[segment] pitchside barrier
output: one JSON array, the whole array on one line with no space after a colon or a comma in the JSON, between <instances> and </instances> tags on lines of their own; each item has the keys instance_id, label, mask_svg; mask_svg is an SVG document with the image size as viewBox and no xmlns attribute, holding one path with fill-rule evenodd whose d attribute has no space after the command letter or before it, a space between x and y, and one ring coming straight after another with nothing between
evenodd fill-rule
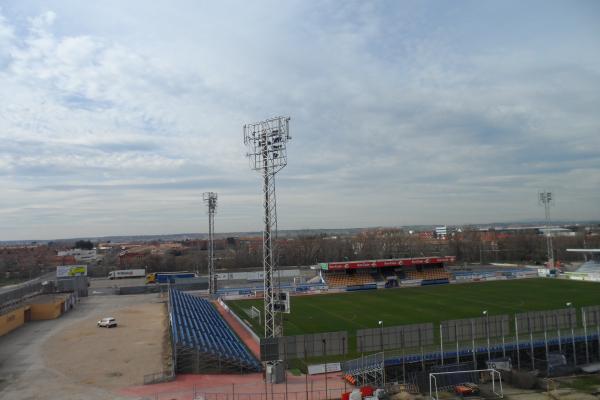
<instances>
[{"instance_id":1,"label":"pitchside barrier","mask_svg":"<svg viewBox=\"0 0 600 400\"><path fill-rule=\"evenodd\" d=\"M431 323L360 329L356 331L356 353L385 352L389 359L399 359L403 363L422 362L426 360L440 359L443 365L444 358L455 359L458 363L461 358L475 358L477 354L487 353L488 358L509 353L516 357L516 366L520 369L522 360L526 367L534 368L536 364L534 353L546 360L552 352L564 353L573 365L593 359L600 359L600 306L588 306L581 309L582 314L580 324L578 320L576 308L570 308L529 312L510 315L487 315L482 317L443 321L438 325ZM349 345L347 331L291 336L273 339L260 339L261 361L273 361L277 360L339 355L347 354ZM431 352L431 347L439 344L439 351ZM445 344L452 344L449 349L444 350ZM405 354L403 349L408 349L409 353ZM524 350L529 353L521 354Z\"/></svg>"},{"instance_id":2,"label":"pitchside barrier","mask_svg":"<svg viewBox=\"0 0 600 400\"><path fill-rule=\"evenodd\" d=\"M406 347L419 347L433 344L434 332L432 323L419 324L396 326L380 328L362 329L356 331L357 352L366 352L388 350Z\"/></svg>"},{"instance_id":3,"label":"pitchside barrier","mask_svg":"<svg viewBox=\"0 0 600 400\"><path fill-rule=\"evenodd\" d=\"M537 311L515 314L515 319L519 332L538 332L550 329L575 328L577 325L576 311L573 307L564 309Z\"/></svg>"},{"instance_id":4,"label":"pitchside barrier","mask_svg":"<svg viewBox=\"0 0 600 400\"><path fill-rule=\"evenodd\" d=\"M443 339L451 342L476 339L480 339L488 337L497 337L506 335L510 331L509 324L509 315L499 315L497 316L491 316L465 319L451 320L441 322L441 335Z\"/></svg>"},{"instance_id":5,"label":"pitchside barrier","mask_svg":"<svg viewBox=\"0 0 600 400\"><path fill-rule=\"evenodd\" d=\"M600 359L600 306L590 306L582 308L582 323L584 330L584 334L586 338L585 346L586 358L586 362L590 363L589 362L590 358L590 353L592 350L589 345L587 339L589 334L595 332L597 344L598 354Z\"/></svg>"},{"instance_id":6,"label":"pitchside barrier","mask_svg":"<svg viewBox=\"0 0 600 400\"><path fill-rule=\"evenodd\" d=\"M600 306L589 306L587 307L582 307L582 317L584 326L595 326L600 325Z\"/></svg>"},{"instance_id":7,"label":"pitchside barrier","mask_svg":"<svg viewBox=\"0 0 600 400\"><path fill-rule=\"evenodd\" d=\"M345 355L348 351L348 335L346 331L333 332L310 334L304 335L288 336L277 338L261 338L260 342L261 356L261 361L265 361L286 360L302 358L317 357L333 355Z\"/></svg>"}]
</instances>

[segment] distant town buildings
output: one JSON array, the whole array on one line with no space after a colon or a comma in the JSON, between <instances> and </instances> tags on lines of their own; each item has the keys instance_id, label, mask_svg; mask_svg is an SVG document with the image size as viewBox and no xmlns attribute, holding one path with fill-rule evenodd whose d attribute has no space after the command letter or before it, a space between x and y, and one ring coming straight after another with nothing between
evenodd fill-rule
<instances>
[{"instance_id":1,"label":"distant town buildings","mask_svg":"<svg viewBox=\"0 0 600 400\"><path fill-rule=\"evenodd\" d=\"M118 254L118 267L122 269L139 266L144 261L146 257L151 255L162 256L168 251L181 250L184 246L180 243L156 243L158 244L136 245L127 245L121 246L122 251Z\"/></svg>"},{"instance_id":2,"label":"distant town buildings","mask_svg":"<svg viewBox=\"0 0 600 400\"><path fill-rule=\"evenodd\" d=\"M434 231L435 233L436 238L443 239L447 238L448 231L447 226L443 225L445 226L440 226L436 227Z\"/></svg>"},{"instance_id":3,"label":"distant town buildings","mask_svg":"<svg viewBox=\"0 0 600 400\"><path fill-rule=\"evenodd\" d=\"M68 250L58 251L57 257L73 257L77 263L89 263L93 262L97 260L97 253L96 249L89 250L79 249L70 249Z\"/></svg>"}]
</instances>

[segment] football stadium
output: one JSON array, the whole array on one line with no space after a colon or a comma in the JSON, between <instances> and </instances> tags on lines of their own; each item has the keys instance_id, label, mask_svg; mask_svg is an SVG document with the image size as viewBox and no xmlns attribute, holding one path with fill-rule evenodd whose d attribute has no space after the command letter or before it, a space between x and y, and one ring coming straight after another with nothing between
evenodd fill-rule
<instances>
[{"instance_id":1,"label":"football stadium","mask_svg":"<svg viewBox=\"0 0 600 400\"><path fill-rule=\"evenodd\" d=\"M462 382L479 382L483 371L490 372L494 382L500 379L500 370L536 371L547 377L568 373L600 359L600 298L597 291L597 283L555 278L539 278L537 269L517 268L491 268L473 271L455 270L447 266L454 257L415 258L328 263L315 266L315 277L308 282L280 282L277 318L283 328L278 337L264 337L264 294L259 289L239 288L236 293L229 290L212 307L209 301L175 290L170 290L170 312L176 369L180 373L211 373L215 372L250 373L279 364L281 372L267 370L268 383L280 383L286 370L297 369L309 375L336 373L350 386L388 387L393 382L408 390L424 392L431 384L431 374L436 375L435 388L446 390ZM260 350L251 347L260 343Z\"/></svg>"}]
</instances>

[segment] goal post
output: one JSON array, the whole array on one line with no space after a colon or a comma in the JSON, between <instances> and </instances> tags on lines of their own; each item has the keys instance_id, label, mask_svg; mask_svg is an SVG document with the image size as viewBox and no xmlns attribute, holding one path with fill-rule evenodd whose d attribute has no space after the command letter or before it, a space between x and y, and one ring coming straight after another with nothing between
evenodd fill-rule
<instances>
[{"instance_id":1,"label":"goal post","mask_svg":"<svg viewBox=\"0 0 600 400\"><path fill-rule=\"evenodd\" d=\"M429 373L429 398L433 400L438 400L439 396L438 391L442 390L446 390L450 387L470 382L478 381L478 379L467 379L470 378L477 378L483 374L489 374L492 385L492 392L499 398L503 398L503 394L501 374L497 369L477 369L475 370L449 371L445 372Z\"/></svg>"},{"instance_id":2,"label":"goal post","mask_svg":"<svg viewBox=\"0 0 600 400\"><path fill-rule=\"evenodd\" d=\"M251 306L250 311L250 315L252 319L258 318L259 324L259 326L262 322L261 315L261 311L257 308L255 306Z\"/></svg>"}]
</instances>

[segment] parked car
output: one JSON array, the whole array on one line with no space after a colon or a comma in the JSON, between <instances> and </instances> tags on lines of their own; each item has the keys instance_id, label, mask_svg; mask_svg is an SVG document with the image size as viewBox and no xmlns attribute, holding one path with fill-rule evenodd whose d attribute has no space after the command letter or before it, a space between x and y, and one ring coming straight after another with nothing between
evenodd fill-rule
<instances>
[{"instance_id":1,"label":"parked car","mask_svg":"<svg viewBox=\"0 0 600 400\"><path fill-rule=\"evenodd\" d=\"M117 323L115 318L111 317L106 317L97 322L98 327L106 327L108 328L117 327Z\"/></svg>"}]
</instances>

